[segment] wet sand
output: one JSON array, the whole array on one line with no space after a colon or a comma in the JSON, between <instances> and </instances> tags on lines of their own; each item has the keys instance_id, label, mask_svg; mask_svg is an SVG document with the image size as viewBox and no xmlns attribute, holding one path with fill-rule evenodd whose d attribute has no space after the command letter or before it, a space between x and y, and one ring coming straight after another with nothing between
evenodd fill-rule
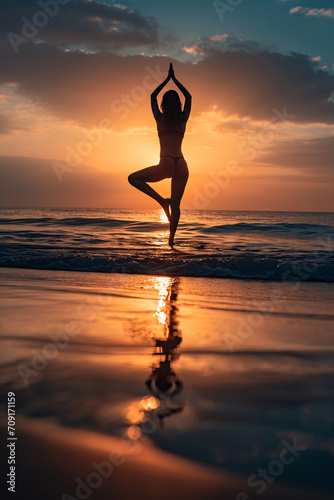
<instances>
[{"instance_id":1,"label":"wet sand","mask_svg":"<svg viewBox=\"0 0 334 500\"><path fill-rule=\"evenodd\" d=\"M165 500L172 498L176 500L187 499L210 499L233 498L246 499L247 495L242 493L243 478L231 473L211 469L193 462L159 450L151 443L142 443L138 448L135 443L95 433L64 428L44 420L28 420L23 418L19 420L20 447L25 451L19 455L19 466L17 471L18 497L26 500L49 499L73 500L73 498L92 498L98 500L114 498L121 500L132 498L151 500L158 498ZM283 498L289 500L312 500L318 493L276 485L260 496L265 500L279 500ZM329 495L324 495L317 498L330 499Z\"/></svg>"},{"instance_id":2,"label":"wet sand","mask_svg":"<svg viewBox=\"0 0 334 500\"><path fill-rule=\"evenodd\" d=\"M334 362L332 301L334 285L314 283L284 283L83 273L1 269L1 400L4 413L7 391L13 391L16 396L19 500L59 499L64 492L76 499L76 478L85 478L95 470L91 463L105 460L116 450L125 460L90 494L81 492L83 498L103 499L116 498L208 498L244 500L259 498L268 499L327 500L332 494ZM267 480L258 476L264 468Z\"/></svg>"}]
</instances>

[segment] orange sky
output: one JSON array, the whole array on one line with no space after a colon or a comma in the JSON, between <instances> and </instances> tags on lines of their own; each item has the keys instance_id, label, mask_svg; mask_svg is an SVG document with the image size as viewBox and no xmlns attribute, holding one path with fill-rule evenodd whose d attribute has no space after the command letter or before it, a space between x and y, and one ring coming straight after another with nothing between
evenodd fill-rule
<instances>
[{"instance_id":1,"label":"orange sky","mask_svg":"<svg viewBox=\"0 0 334 500\"><path fill-rule=\"evenodd\" d=\"M136 191L127 182L128 173L158 163L159 147L155 124L150 108L150 93L166 75L170 60L174 63L176 74L193 95L193 107L184 142L183 151L190 170L190 177L183 203L184 208L204 209L333 211L334 207L333 186L334 120L333 101L334 77L306 55L282 54L253 47L252 43L239 41L238 50L227 44L237 41L230 35L217 35L180 47L180 60L165 56L141 54L127 55L112 52L62 48L48 43L28 43L14 56L8 43L1 42L0 51L3 55L3 70L0 79L0 173L2 180L0 191L2 206L66 206L152 208L155 202ZM164 181L157 190L168 195L169 181Z\"/></svg>"}]
</instances>

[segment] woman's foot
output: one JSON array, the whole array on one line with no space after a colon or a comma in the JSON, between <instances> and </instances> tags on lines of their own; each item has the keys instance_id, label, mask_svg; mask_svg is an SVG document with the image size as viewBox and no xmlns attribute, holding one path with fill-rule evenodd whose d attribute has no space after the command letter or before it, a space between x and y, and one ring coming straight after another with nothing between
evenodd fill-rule
<instances>
[{"instance_id":1,"label":"woman's foot","mask_svg":"<svg viewBox=\"0 0 334 500\"><path fill-rule=\"evenodd\" d=\"M170 221L170 211L169 209L171 200L170 198L166 198L162 201L161 205L169 221Z\"/></svg>"},{"instance_id":2,"label":"woman's foot","mask_svg":"<svg viewBox=\"0 0 334 500\"><path fill-rule=\"evenodd\" d=\"M175 243L174 244L174 240L170 235L169 239L169 243L168 243L171 248L173 248L173 247Z\"/></svg>"}]
</instances>

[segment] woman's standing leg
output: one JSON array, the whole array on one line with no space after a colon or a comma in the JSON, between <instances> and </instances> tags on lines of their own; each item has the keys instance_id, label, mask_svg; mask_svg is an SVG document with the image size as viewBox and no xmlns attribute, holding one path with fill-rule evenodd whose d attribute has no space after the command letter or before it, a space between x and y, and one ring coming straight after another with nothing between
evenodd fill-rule
<instances>
[{"instance_id":1,"label":"woman's standing leg","mask_svg":"<svg viewBox=\"0 0 334 500\"><path fill-rule=\"evenodd\" d=\"M180 215L180 205L182 197L184 193L185 187L187 183L189 175L187 164L184 159L180 159L177 163L177 170L176 175L172 178L171 195L170 208L171 206L170 228L169 245L172 247L174 244L174 237L178 226Z\"/></svg>"}]
</instances>

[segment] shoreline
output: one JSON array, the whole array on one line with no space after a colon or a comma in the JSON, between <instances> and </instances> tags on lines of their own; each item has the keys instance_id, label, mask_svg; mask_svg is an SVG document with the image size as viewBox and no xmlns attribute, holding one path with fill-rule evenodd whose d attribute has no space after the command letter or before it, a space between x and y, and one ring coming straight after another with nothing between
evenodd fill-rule
<instances>
[{"instance_id":1,"label":"shoreline","mask_svg":"<svg viewBox=\"0 0 334 500\"><path fill-rule=\"evenodd\" d=\"M208 275L194 275L175 273L166 274L157 272L148 273L147 271L136 273L132 270L120 272L119 270L108 270L104 271L100 269L96 271L94 271L87 269L70 269L64 265L64 268L28 267L24 266L0 265L0 271L12 269L29 271L50 272L54 273L59 272L82 274L103 275L135 276L142 277L172 278L173 279L184 278L188 279L203 280L226 281L230 280L239 282L254 283L271 283L279 285L284 283L289 284L302 283L334 286L334 279L329 280L307 279L293 279L256 277L238 276L228 275L224 276Z\"/></svg>"}]
</instances>

